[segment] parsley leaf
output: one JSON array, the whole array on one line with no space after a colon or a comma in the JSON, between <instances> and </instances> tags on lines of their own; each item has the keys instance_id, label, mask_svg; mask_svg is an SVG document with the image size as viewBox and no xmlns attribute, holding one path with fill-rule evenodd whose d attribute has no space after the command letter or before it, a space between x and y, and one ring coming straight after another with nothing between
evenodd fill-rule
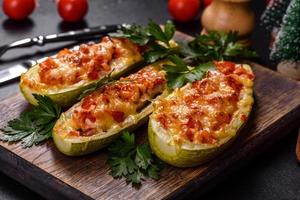
<instances>
[{"instance_id":1,"label":"parsley leaf","mask_svg":"<svg viewBox=\"0 0 300 200\"><path fill-rule=\"evenodd\" d=\"M172 39L175 33L176 29L174 25L171 21L168 20L165 25L164 30L165 37L166 37L168 42Z\"/></svg>"},{"instance_id":2,"label":"parsley leaf","mask_svg":"<svg viewBox=\"0 0 300 200\"><path fill-rule=\"evenodd\" d=\"M213 63L209 62L204 64L201 64L195 67L188 67L187 65L179 56L175 55L172 55L167 58L175 64L173 65L164 65L164 69L167 73L167 78L168 82L167 83L169 88L173 89L182 87L184 85L188 82L193 82L197 80L199 80L203 78L207 71L215 69Z\"/></svg>"},{"instance_id":3,"label":"parsley leaf","mask_svg":"<svg viewBox=\"0 0 300 200\"><path fill-rule=\"evenodd\" d=\"M142 26L134 24L132 25L123 25L121 28L121 29L114 33L109 33L109 34L111 37L126 38L135 43L142 46L147 44L150 39L150 37L149 33L145 31L145 30Z\"/></svg>"},{"instance_id":4,"label":"parsley leaf","mask_svg":"<svg viewBox=\"0 0 300 200\"><path fill-rule=\"evenodd\" d=\"M33 107L31 110L26 110L21 113L19 119L14 119L8 122L7 126L1 129L2 133L0 133L0 140L8 142L14 142L21 141L23 148L30 147L34 144L37 144L48 139L52 137L52 130L55 124L61 113L61 107L56 104L48 97L36 94L32 94L38 102L38 106Z\"/></svg>"},{"instance_id":5,"label":"parsley leaf","mask_svg":"<svg viewBox=\"0 0 300 200\"><path fill-rule=\"evenodd\" d=\"M170 52L169 49L157 44L153 44L144 54L144 60L148 63L152 63L160 59L162 59L166 57L169 53Z\"/></svg>"},{"instance_id":6,"label":"parsley leaf","mask_svg":"<svg viewBox=\"0 0 300 200\"><path fill-rule=\"evenodd\" d=\"M147 28L146 29L148 32L150 36L154 37L155 40L163 42L165 45L169 46L169 42L172 38L175 32L175 27L171 21L167 21L166 25L164 27L164 32L159 25L155 23L151 20L149 23Z\"/></svg>"},{"instance_id":7,"label":"parsley leaf","mask_svg":"<svg viewBox=\"0 0 300 200\"><path fill-rule=\"evenodd\" d=\"M136 152L135 162L138 167L143 169L146 170L149 166L151 164L152 154L151 156L151 151L148 144L146 143L143 144L138 146L137 145Z\"/></svg>"},{"instance_id":8,"label":"parsley leaf","mask_svg":"<svg viewBox=\"0 0 300 200\"><path fill-rule=\"evenodd\" d=\"M119 30L115 33L110 33L109 36L115 37L126 38L135 43L141 46L145 46L147 48L143 54L144 60L148 63L152 63L160 59L166 58L169 55L174 53L174 47L171 48L170 41L173 37L175 33L175 26L171 21L167 21L163 29L157 24L151 20L146 27L144 27L137 25L128 25L124 26Z\"/></svg>"},{"instance_id":9,"label":"parsley leaf","mask_svg":"<svg viewBox=\"0 0 300 200\"><path fill-rule=\"evenodd\" d=\"M159 179L159 174L163 167L162 162L156 158L152 152L148 143L136 144L134 135L128 132L124 132L121 137L112 143L108 148L109 152L109 156L107 162L111 170L110 174L115 178L120 178L124 177L128 183L132 183L133 186L138 187L140 186L142 181L145 177L149 177L155 179Z\"/></svg>"},{"instance_id":10,"label":"parsley leaf","mask_svg":"<svg viewBox=\"0 0 300 200\"><path fill-rule=\"evenodd\" d=\"M231 61L229 60L246 59L253 58L257 57L256 53L247 49L243 44L238 41L238 32L234 31L231 31L228 33L212 31L205 35L200 35L188 43L181 45L181 54L185 57L185 61L192 62L206 62L214 60L226 60Z\"/></svg>"}]
</instances>

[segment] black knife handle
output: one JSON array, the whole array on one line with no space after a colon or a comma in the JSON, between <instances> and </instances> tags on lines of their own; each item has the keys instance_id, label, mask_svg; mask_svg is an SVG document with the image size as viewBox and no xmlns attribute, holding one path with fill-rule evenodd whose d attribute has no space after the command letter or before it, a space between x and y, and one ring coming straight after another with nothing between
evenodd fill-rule
<instances>
[{"instance_id":1,"label":"black knife handle","mask_svg":"<svg viewBox=\"0 0 300 200\"><path fill-rule=\"evenodd\" d=\"M91 38L97 35L103 35L112 32L114 32L121 28L122 25L104 25L102 26L89 28L61 33L48 35L46 36L39 36L32 38L28 38L13 42L13 43L4 46L7 46L7 50L12 48L16 48L29 47L36 45L42 46L46 44L47 43L62 42L67 41L73 41Z\"/></svg>"}]
</instances>

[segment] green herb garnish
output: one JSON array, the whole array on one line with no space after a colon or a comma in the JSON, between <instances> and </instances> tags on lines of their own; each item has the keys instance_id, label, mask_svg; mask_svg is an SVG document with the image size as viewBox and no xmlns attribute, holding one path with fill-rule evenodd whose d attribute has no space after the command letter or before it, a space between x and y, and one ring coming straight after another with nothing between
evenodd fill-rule
<instances>
[{"instance_id":1,"label":"green herb garnish","mask_svg":"<svg viewBox=\"0 0 300 200\"><path fill-rule=\"evenodd\" d=\"M56 122L60 115L61 111L61 107L54 103L49 97L35 94L32 94L38 102L38 106L34 106L31 110L27 110L23 111L18 119L14 119L8 122L7 126L1 129L0 130L4 133L0 133L0 140L8 142L14 142L21 141L22 147L30 147L34 144L37 144L48 139L52 137L52 130Z\"/></svg>"},{"instance_id":2,"label":"green herb garnish","mask_svg":"<svg viewBox=\"0 0 300 200\"><path fill-rule=\"evenodd\" d=\"M146 45L150 39L150 35L149 34L142 26L134 24L132 25L126 24L121 27L121 29L114 33L109 33L109 36L113 37L122 38L126 38L135 43L142 46Z\"/></svg>"},{"instance_id":3,"label":"green herb garnish","mask_svg":"<svg viewBox=\"0 0 300 200\"><path fill-rule=\"evenodd\" d=\"M201 64L195 67L189 67L181 58L176 55L172 55L167 58L175 64L173 65L164 65L164 69L167 73L167 83L169 88L173 89L182 87L184 85L189 82L194 82L194 81L202 79L209 70L213 70L214 66L212 62L204 63L206 64Z\"/></svg>"},{"instance_id":4,"label":"green herb garnish","mask_svg":"<svg viewBox=\"0 0 300 200\"><path fill-rule=\"evenodd\" d=\"M146 50L143 55L144 59L147 63L152 63L158 60L158 59L162 59L173 53L175 49L170 46L170 41L173 37L175 32L175 27L173 23L169 21L165 24L163 29L157 24L150 20L147 27L143 27L138 25L127 25L123 26L120 30L115 33L108 34L113 37L126 38L135 43L141 46L146 46Z\"/></svg>"},{"instance_id":5,"label":"green herb garnish","mask_svg":"<svg viewBox=\"0 0 300 200\"><path fill-rule=\"evenodd\" d=\"M132 183L133 186L140 186L141 182L145 177L149 177L155 179L159 179L159 174L163 167L163 163L154 156L150 148L148 143L136 144L135 138L134 134L130 134L129 132L124 132L120 138L115 141L108 147L109 153L108 160L107 162L111 170L111 175L115 178L120 178L124 177L128 183Z\"/></svg>"},{"instance_id":6,"label":"green herb garnish","mask_svg":"<svg viewBox=\"0 0 300 200\"><path fill-rule=\"evenodd\" d=\"M146 30L149 34L151 39L149 41L159 41L163 42L166 46L169 46L169 41L173 38L175 31L176 30L174 25L171 21L167 21L165 25L164 26L164 31L162 30L160 26L152 21L150 21L148 25L148 27L146 27ZM154 37L154 40L153 39Z\"/></svg>"},{"instance_id":7,"label":"green herb garnish","mask_svg":"<svg viewBox=\"0 0 300 200\"><path fill-rule=\"evenodd\" d=\"M181 44L181 54L185 57L185 61L190 62L194 62L201 63L215 60L218 61L224 60L229 61L240 59L245 59L254 58L258 55L253 51L247 49L243 44L238 41L238 32L234 31L235 32L231 31L228 33L212 31L205 35L200 35L198 36L187 44Z\"/></svg>"}]
</instances>

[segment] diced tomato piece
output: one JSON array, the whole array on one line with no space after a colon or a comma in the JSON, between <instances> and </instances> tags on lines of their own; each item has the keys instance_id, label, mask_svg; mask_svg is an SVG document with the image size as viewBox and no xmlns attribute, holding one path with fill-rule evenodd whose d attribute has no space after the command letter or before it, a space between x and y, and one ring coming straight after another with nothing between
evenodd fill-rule
<instances>
[{"instance_id":1,"label":"diced tomato piece","mask_svg":"<svg viewBox=\"0 0 300 200\"><path fill-rule=\"evenodd\" d=\"M216 116L216 120L221 123L226 123L226 124L230 123L232 116L232 115L227 113L221 112L217 114L219 115Z\"/></svg>"},{"instance_id":2,"label":"diced tomato piece","mask_svg":"<svg viewBox=\"0 0 300 200\"><path fill-rule=\"evenodd\" d=\"M247 122L248 117L246 115L242 114L240 117L241 120L245 122L246 120Z\"/></svg>"},{"instance_id":3,"label":"diced tomato piece","mask_svg":"<svg viewBox=\"0 0 300 200\"><path fill-rule=\"evenodd\" d=\"M235 69L234 74L236 74L240 76L245 76L250 79L253 80L254 78L254 74L250 72L249 72L245 69L243 67L239 67Z\"/></svg>"},{"instance_id":4,"label":"diced tomato piece","mask_svg":"<svg viewBox=\"0 0 300 200\"><path fill-rule=\"evenodd\" d=\"M194 122L193 118L189 118L187 124L188 127L191 128L195 128L195 120Z\"/></svg>"},{"instance_id":5,"label":"diced tomato piece","mask_svg":"<svg viewBox=\"0 0 300 200\"><path fill-rule=\"evenodd\" d=\"M84 122L84 125L87 119L91 121L92 122L96 122L96 117L90 112L85 112L85 111L78 114L82 115L80 117L83 124Z\"/></svg>"},{"instance_id":6,"label":"diced tomato piece","mask_svg":"<svg viewBox=\"0 0 300 200\"><path fill-rule=\"evenodd\" d=\"M201 80L198 81L194 82L193 81L192 87L198 90L197 93L202 94L209 94L213 92L218 90L218 86L217 85L216 86L214 82L209 79L205 79Z\"/></svg>"},{"instance_id":7,"label":"diced tomato piece","mask_svg":"<svg viewBox=\"0 0 300 200\"><path fill-rule=\"evenodd\" d=\"M69 50L70 49L64 48L64 49L58 52L57 57L60 58L61 57L69 54L73 52Z\"/></svg>"},{"instance_id":8,"label":"diced tomato piece","mask_svg":"<svg viewBox=\"0 0 300 200\"><path fill-rule=\"evenodd\" d=\"M82 105L80 106L84 109L89 109L92 105L96 105L96 103L92 100L93 99L88 97L84 99Z\"/></svg>"},{"instance_id":9,"label":"diced tomato piece","mask_svg":"<svg viewBox=\"0 0 300 200\"><path fill-rule=\"evenodd\" d=\"M239 101L239 97L237 93L234 93L230 95L227 99L232 102L235 103Z\"/></svg>"},{"instance_id":10,"label":"diced tomato piece","mask_svg":"<svg viewBox=\"0 0 300 200\"><path fill-rule=\"evenodd\" d=\"M136 101L139 97L139 89L137 85L129 84L121 84L118 91L119 95L120 98L124 100L129 101L127 100Z\"/></svg>"},{"instance_id":11,"label":"diced tomato piece","mask_svg":"<svg viewBox=\"0 0 300 200\"><path fill-rule=\"evenodd\" d=\"M232 115L227 113L221 112L217 114L216 117L216 122L212 127L214 131L218 130L224 126L226 125L224 124L229 124L232 118Z\"/></svg>"},{"instance_id":12,"label":"diced tomato piece","mask_svg":"<svg viewBox=\"0 0 300 200\"><path fill-rule=\"evenodd\" d=\"M97 80L100 76L99 72L95 70L92 71L88 73L88 78L92 80Z\"/></svg>"},{"instance_id":13,"label":"diced tomato piece","mask_svg":"<svg viewBox=\"0 0 300 200\"><path fill-rule=\"evenodd\" d=\"M77 113L73 112L78 116L79 123L81 124L78 124L82 127L84 127L86 124L86 120L88 120L92 122L96 122L96 117L89 111L83 111L81 112L75 112Z\"/></svg>"},{"instance_id":14,"label":"diced tomato piece","mask_svg":"<svg viewBox=\"0 0 300 200\"><path fill-rule=\"evenodd\" d=\"M222 98L219 96L214 96L216 97L209 98L207 101L209 105L221 103L219 102L222 102Z\"/></svg>"},{"instance_id":15,"label":"diced tomato piece","mask_svg":"<svg viewBox=\"0 0 300 200\"><path fill-rule=\"evenodd\" d=\"M243 86L243 85L234 78L231 76L227 76L227 81L228 85L238 93L239 93Z\"/></svg>"},{"instance_id":16,"label":"diced tomato piece","mask_svg":"<svg viewBox=\"0 0 300 200\"><path fill-rule=\"evenodd\" d=\"M110 67L108 64L108 61L111 60L110 55L106 54L107 55L102 54L98 54L98 55L94 57L94 67L93 65L94 70L98 71L99 72L103 70L106 71L110 71L111 68Z\"/></svg>"},{"instance_id":17,"label":"diced tomato piece","mask_svg":"<svg viewBox=\"0 0 300 200\"><path fill-rule=\"evenodd\" d=\"M120 58L122 55L123 54L122 49L116 47L114 50L113 57L115 59Z\"/></svg>"},{"instance_id":18,"label":"diced tomato piece","mask_svg":"<svg viewBox=\"0 0 300 200\"><path fill-rule=\"evenodd\" d=\"M185 133L186 138L190 141L192 142L194 138L194 135L192 130L190 129L188 129Z\"/></svg>"},{"instance_id":19,"label":"diced tomato piece","mask_svg":"<svg viewBox=\"0 0 300 200\"><path fill-rule=\"evenodd\" d=\"M216 140L209 132L205 131L201 131L200 133L201 143L208 144L213 144L217 141Z\"/></svg>"},{"instance_id":20,"label":"diced tomato piece","mask_svg":"<svg viewBox=\"0 0 300 200\"><path fill-rule=\"evenodd\" d=\"M83 45L80 45L79 51L85 54L89 54L90 50L89 49L89 45L85 44L81 44Z\"/></svg>"},{"instance_id":21,"label":"diced tomato piece","mask_svg":"<svg viewBox=\"0 0 300 200\"><path fill-rule=\"evenodd\" d=\"M102 97L102 101L107 104L110 103L110 99L109 96L104 93L103 93Z\"/></svg>"},{"instance_id":22,"label":"diced tomato piece","mask_svg":"<svg viewBox=\"0 0 300 200\"><path fill-rule=\"evenodd\" d=\"M162 115L159 115L158 114L157 119L162 125L166 130L168 127L168 122L166 117L163 113Z\"/></svg>"},{"instance_id":23,"label":"diced tomato piece","mask_svg":"<svg viewBox=\"0 0 300 200\"><path fill-rule=\"evenodd\" d=\"M92 113L88 113L86 117L86 119L88 119L92 122L96 122L96 118Z\"/></svg>"},{"instance_id":24,"label":"diced tomato piece","mask_svg":"<svg viewBox=\"0 0 300 200\"><path fill-rule=\"evenodd\" d=\"M41 70L46 70L50 69L55 68L58 66L55 61L51 58L47 58L44 62L40 63L40 66Z\"/></svg>"},{"instance_id":25,"label":"diced tomato piece","mask_svg":"<svg viewBox=\"0 0 300 200\"><path fill-rule=\"evenodd\" d=\"M76 130L71 130L69 133L69 135L74 136L79 136L80 134L80 132Z\"/></svg>"},{"instance_id":26,"label":"diced tomato piece","mask_svg":"<svg viewBox=\"0 0 300 200\"><path fill-rule=\"evenodd\" d=\"M153 88L157 86L162 85L167 81L163 78L159 78L155 79L152 89Z\"/></svg>"},{"instance_id":27,"label":"diced tomato piece","mask_svg":"<svg viewBox=\"0 0 300 200\"><path fill-rule=\"evenodd\" d=\"M197 130L202 129L202 125L200 121L194 119L193 117L199 117L194 114L193 114L190 116L189 117L187 124L186 124L189 129L195 128Z\"/></svg>"},{"instance_id":28,"label":"diced tomato piece","mask_svg":"<svg viewBox=\"0 0 300 200\"><path fill-rule=\"evenodd\" d=\"M124 112L120 111L110 111L110 113L114 120L119 123L123 122L125 120L125 116Z\"/></svg>"},{"instance_id":29,"label":"diced tomato piece","mask_svg":"<svg viewBox=\"0 0 300 200\"><path fill-rule=\"evenodd\" d=\"M221 61L219 62L214 62L215 65L217 69L221 72L226 75L231 74L234 72L235 68L235 63L227 61Z\"/></svg>"}]
</instances>

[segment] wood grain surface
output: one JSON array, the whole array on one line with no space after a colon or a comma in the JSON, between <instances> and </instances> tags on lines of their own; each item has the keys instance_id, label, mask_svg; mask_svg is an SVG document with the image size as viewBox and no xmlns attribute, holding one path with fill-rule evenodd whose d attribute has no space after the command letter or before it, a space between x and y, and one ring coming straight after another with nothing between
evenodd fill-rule
<instances>
[{"instance_id":1,"label":"wood grain surface","mask_svg":"<svg viewBox=\"0 0 300 200\"><path fill-rule=\"evenodd\" d=\"M256 76L254 89L255 99L255 104L249 120L238 138L229 149L210 162L195 168L182 169L166 166L162 173L162 178L158 181L147 179L140 189L133 188L123 180L115 180L110 176L108 167L105 163L107 157L105 149L90 155L79 157L67 157L57 151L52 141L30 148L24 149L18 143L14 144L0 143L0 170L48 199L165 199L182 198L196 190L202 192L218 182L230 172L244 164L273 143L279 140L300 124L300 84L295 81L289 80L255 63L251 63ZM20 93L12 97L0 102L0 127L4 126L9 120L18 116L28 105ZM145 127L140 127L135 134L145 134ZM186 39L189 37L177 32L177 39Z\"/></svg>"}]
</instances>

